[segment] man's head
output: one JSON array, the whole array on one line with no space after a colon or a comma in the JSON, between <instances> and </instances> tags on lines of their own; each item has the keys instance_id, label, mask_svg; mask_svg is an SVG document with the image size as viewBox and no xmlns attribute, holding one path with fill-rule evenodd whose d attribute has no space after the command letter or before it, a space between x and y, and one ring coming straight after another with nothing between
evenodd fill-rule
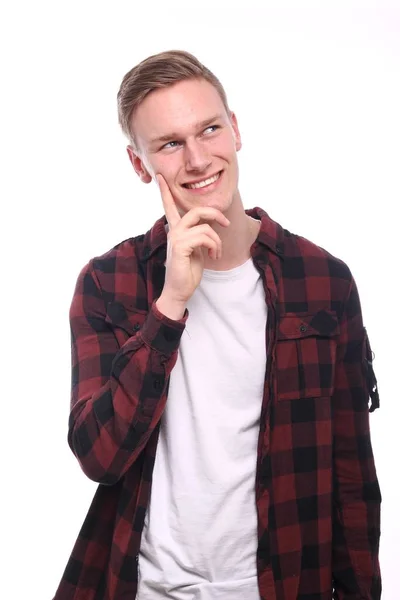
<instances>
[{"instance_id":1,"label":"man's head","mask_svg":"<svg viewBox=\"0 0 400 600\"><path fill-rule=\"evenodd\" d=\"M235 115L229 109L225 92L218 79L191 54L181 51L169 51L147 58L125 75L118 93L118 109L121 128L130 141L127 151L136 172L144 183L148 183L160 172L168 184L182 215L195 205L214 206L225 212L237 194L238 170L236 152L242 147ZM221 173L219 179L210 187L190 189L187 185Z\"/></svg>"}]
</instances>

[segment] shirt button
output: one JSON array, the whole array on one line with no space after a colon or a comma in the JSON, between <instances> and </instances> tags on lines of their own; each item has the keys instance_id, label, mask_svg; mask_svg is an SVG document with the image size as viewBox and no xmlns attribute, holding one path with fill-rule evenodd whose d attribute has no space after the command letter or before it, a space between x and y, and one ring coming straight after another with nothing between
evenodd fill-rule
<instances>
[{"instance_id":1,"label":"shirt button","mask_svg":"<svg viewBox=\"0 0 400 600\"><path fill-rule=\"evenodd\" d=\"M163 381L160 379L154 379L153 381L153 385L154 389L159 390L161 390L163 387Z\"/></svg>"},{"instance_id":2,"label":"shirt button","mask_svg":"<svg viewBox=\"0 0 400 600\"><path fill-rule=\"evenodd\" d=\"M300 327L300 332L304 333L304 332L308 331L306 330L308 329L306 325L302 324Z\"/></svg>"}]
</instances>

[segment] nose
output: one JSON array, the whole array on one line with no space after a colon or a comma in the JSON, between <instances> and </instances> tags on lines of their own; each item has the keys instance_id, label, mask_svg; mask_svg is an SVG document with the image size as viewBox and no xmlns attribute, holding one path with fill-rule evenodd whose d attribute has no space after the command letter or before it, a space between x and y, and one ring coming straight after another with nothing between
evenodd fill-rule
<instances>
[{"instance_id":1,"label":"nose","mask_svg":"<svg viewBox=\"0 0 400 600\"><path fill-rule=\"evenodd\" d=\"M189 171L203 171L207 169L211 163L211 158L205 147L199 142L195 140L191 141L187 141L185 148L185 157L186 169Z\"/></svg>"}]
</instances>

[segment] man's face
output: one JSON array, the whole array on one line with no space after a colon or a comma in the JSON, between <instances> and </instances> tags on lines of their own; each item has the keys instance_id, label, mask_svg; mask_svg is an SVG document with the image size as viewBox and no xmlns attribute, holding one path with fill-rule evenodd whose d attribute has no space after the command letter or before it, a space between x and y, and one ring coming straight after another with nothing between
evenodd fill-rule
<instances>
[{"instance_id":1,"label":"man's face","mask_svg":"<svg viewBox=\"0 0 400 600\"><path fill-rule=\"evenodd\" d=\"M182 215L195 206L211 206L225 212L238 195L238 174L237 151L242 147L235 114L228 116L217 90L206 79L182 81L166 88L156 90L150 93L136 110L132 123L137 149L128 146L128 153L135 170L144 182L149 183L158 172L164 177L176 202L178 210ZM187 184L204 181L216 175L219 179L204 187L190 188Z\"/></svg>"}]
</instances>

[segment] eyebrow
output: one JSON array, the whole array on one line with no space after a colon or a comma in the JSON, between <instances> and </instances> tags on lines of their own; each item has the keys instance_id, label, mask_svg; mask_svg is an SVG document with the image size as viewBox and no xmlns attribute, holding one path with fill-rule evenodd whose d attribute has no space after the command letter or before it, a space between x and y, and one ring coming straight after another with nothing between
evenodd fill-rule
<instances>
[{"instance_id":1,"label":"eyebrow","mask_svg":"<svg viewBox=\"0 0 400 600\"><path fill-rule=\"evenodd\" d=\"M169 141L173 139L181 137L181 135L175 132L168 134L150 140L149 144L153 144L165 141ZM196 123L195 128L200 129L204 128L211 123L222 118L222 114L218 114L201 122Z\"/></svg>"}]
</instances>

